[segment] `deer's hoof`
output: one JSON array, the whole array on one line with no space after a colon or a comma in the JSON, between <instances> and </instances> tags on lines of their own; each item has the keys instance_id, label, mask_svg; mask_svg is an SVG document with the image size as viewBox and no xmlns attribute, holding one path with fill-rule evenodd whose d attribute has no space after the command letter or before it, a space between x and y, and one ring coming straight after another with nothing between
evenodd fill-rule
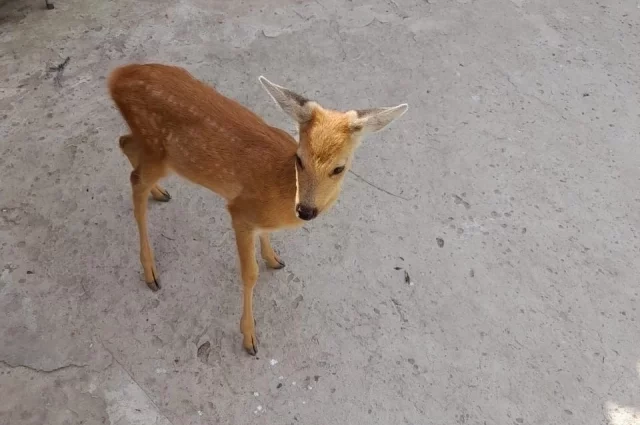
<instances>
[{"instance_id":1,"label":"deer's hoof","mask_svg":"<svg viewBox=\"0 0 640 425\"><path fill-rule=\"evenodd\" d=\"M154 292L156 292L161 289L159 278L152 272L153 278L151 281L147 282L146 282L148 287Z\"/></svg>"},{"instance_id":2,"label":"deer's hoof","mask_svg":"<svg viewBox=\"0 0 640 425\"><path fill-rule=\"evenodd\" d=\"M269 261L268 259L267 264L269 268L277 270L285 267L285 262L276 254L273 259Z\"/></svg>"},{"instance_id":3,"label":"deer's hoof","mask_svg":"<svg viewBox=\"0 0 640 425\"><path fill-rule=\"evenodd\" d=\"M249 335L245 335L244 338L243 345L248 354L252 355L253 356L257 355L258 351L258 342L256 337L254 333L253 333Z\"/></svg>"},{"instance_id":4,"label":"deer's hoof","mask_svg":"<svg viewBox=\"0 0 640 425\"><path fill-rule=\"evenodd\" d=\"M151 192L153 199L159 202L169 202L172 198L168 191L164 189L157 186L151 190Z\"/></svg>"}]
</instances>

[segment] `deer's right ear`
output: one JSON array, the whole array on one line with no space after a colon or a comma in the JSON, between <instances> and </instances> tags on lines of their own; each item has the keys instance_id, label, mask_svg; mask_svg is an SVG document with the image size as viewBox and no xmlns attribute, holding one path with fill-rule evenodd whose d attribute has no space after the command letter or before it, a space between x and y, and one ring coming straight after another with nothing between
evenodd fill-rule
<instances>
[{"instance_id":1,"label":"deer's right ear","mask_svg":"<svg viewBox=\"0 0 640 425\"><path fill-rule=\"evenodd\" d=\"M300 124L307 122L311 119L313 111L313 102L300 95L285 88L275 84L266 79L264 76L260 76L259 81L272 98L279 106L282 110L290 116Z\"/></svg>"}]
</instances>

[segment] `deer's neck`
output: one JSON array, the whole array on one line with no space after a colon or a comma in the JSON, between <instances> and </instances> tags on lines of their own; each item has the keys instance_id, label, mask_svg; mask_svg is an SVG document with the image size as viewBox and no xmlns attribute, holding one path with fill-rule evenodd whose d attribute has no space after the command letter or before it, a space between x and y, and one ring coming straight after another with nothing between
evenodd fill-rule
<instances>
[{"instance_id":1,"label":"deer's neck","mask_svg":"<svg viewBox=\"0 0 640 425\"><path fill-rule=\"evenodd\" d=\"M289 202L293 205L295 201L297 186L296 179L295 160L293 155L289 155L279 158L273 174L274 179L273 184L278 188L279 194L283 202Z\"/></svg>"},{"instance_id":2,"label":"deer's neck","mask_svg":"<svg viewBox=\"0 0 640 425\"><path fill-rule=\"evenodd\" d=\"M262 171L258 176L263 181L255 182L259 192L255 194L260 205L255 206L261 210L259 214L261 223L255 223L260 227L274 229L296 227L303 223L297 216L295 212L295 203L297 187L296 182L295 157L296 145L286 140L287 144L280 145L277 154L266 158L261 158L264 163L260 164Z\"/></svg>"}]
</instances>

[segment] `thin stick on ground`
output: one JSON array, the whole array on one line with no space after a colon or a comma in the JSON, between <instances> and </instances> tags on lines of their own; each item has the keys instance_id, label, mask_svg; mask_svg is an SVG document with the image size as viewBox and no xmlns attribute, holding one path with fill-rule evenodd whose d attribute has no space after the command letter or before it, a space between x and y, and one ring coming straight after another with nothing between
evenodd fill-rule
<instances>
[{"instance_id":1,"label":"thin stick on ground","mask_svg":"<svg viewBox=\"0 0 640 425\"><path fill-rule=\"evenodd\" d=\"M412 200L414 198L408 198L398 194L393 193L387 190L372 183L358 174L352 170L349 170L350 173L354 175L360 180L364 182L374 188L391 196L408 201Z\"/></svg>"}]
</instances>

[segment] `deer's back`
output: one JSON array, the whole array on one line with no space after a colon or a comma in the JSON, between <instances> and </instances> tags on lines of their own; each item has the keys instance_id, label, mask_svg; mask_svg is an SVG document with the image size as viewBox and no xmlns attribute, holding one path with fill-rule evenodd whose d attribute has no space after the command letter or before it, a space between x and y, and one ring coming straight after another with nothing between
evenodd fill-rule
<instances>
[{"instance_id":1,"label":"deer's back","mask_svg":"<svg viewBox=\"0 0 640 425\"><path fill-rule=\"evenodd\" d=\"M261 174L269 173L269 165L278 166L283 157L293 156L296 149L295 141L285 133L268 125L258 116L237 102L222 95L211 87L196 79L183 68L156 64L122 66L113 71L109 79L110 94L131 129L132 133L144 146L147 155L163 160L168 167L196 183L206 186L228 198L236 196L247 183L265 177ZM263 167L250 166L259 162Z\"/></svg>"}]
</instances>

